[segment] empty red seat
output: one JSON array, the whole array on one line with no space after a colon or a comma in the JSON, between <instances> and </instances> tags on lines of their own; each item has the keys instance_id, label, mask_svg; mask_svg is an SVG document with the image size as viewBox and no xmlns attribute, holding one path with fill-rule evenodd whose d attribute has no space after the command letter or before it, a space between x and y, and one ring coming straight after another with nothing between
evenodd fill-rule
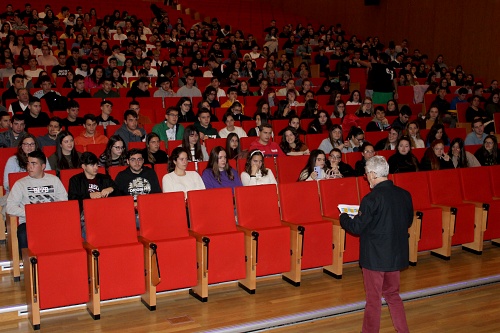
<instances>
[{"instance_id":1,"label":"empty red seat","mask_svg":"<svg viewBox=\"0 0 500 333\"><path fill-rule=\"evenodd\" d=\"M251 256L246 264L247 268L247 279L240 281L240 285L246 290L253 293L256 287L256 276L262 276L287 272L290 270L290 228L282 225L279 212L277 190L275 185L265 185L261 186L247 186L235 188L235 200L238 218L238 228L244 231L246 247L251 249ZM254 199L259 197L259 209L255 209L255 203Z\"/></svg>"},{"instance_id":2,"label":"empty red seat","mask_svg":"<svg viewBox=\"0 0 500 333\"><path fill-rule=\"evenodd\" d=\"M451 238L451 245L458 245L474 242L475 209L475 205L468 203L464 203L461 196L461 188L458 168L452 170L442 170L426 172L430 191L431 203L443 207L443 209L448 211L456 209L455 226L451 226L449 232L449 238L446 234L448 231L444 230L443 246L445 244L445 239ZM448 253L440 253L434 252L432 253L449 260L451 253L451 246L447 247Z\"/></svg>"},{"instance_id":3,"label":"empty red seat","mask_svg":"<svg viewBox=\"0 0 500 333\"><path fill-rule=\"evenodd\" d=\"M476 244L467 244L464 246L471 247L474 251L482 252L483 240L490 240L500 238L500 200L493 200L493 193L490 182L489 167L481 167L479 168L468 168L460 169L460 174L462 189L462 198L467 201L476 202L476 210L480 209L483 213L482 220L476 220L476 223L481 222L475 225L475 238Z\"/></svg>"},{"instance_id":4,"label":"empty red seat","mask_svg":"<svg viewBox=\"0 0 500 333\"><path fill-rule=\"evenodd\" d=\"M331 265L333 257L332 251L333 237L333 231L332 222L322 219L318 189L315 181L309 182L298 182L285 184L281 183L278 186L282 221L291 227L292 235L291 239L292 263L291 270L282 277L293 285L300 285L301 275L301 269L311 268Z\"/></svg>"},{"instance_id":5,"label":"empty red seat","mask_svg":"<svg viewBox=\"0 0 500 333\"><path fill-rule=\"evenodd\" d=\"M410 264L416 264L418 251L438 250L443 247L442 230L444 225L450 225L449 217L443 221L443 213L441 208L432 206L430 200L430 195L427 183L427 176L425 172L420 172L416 173L402 173L394 175L394 184L408 191L412 196L414 215L413 223L410 229Z\"/></svg>"},{"instance_id":6,"label":"empty red seat","mask_svg":"<svg viewBox=\"0 0 500 333\"><path fill-rule=\"evenodd\" d=\"M359 236L347 232L340 227L339 217L340 213L338 207L339 204L360 205L359 196L357 188L357 177L344 178L323 180L318 182L321 200L322 215L327 219L333 221L333 264L324 268L324 272L336 278L342 278L342 267L343 263L357 261L359 260Z\"/></svg>"},{"instance_id":7,"label":"empty red seat","mask_svg":"<svg viewBox=\"0 0 500 333\"><path fill-rule=\"evenodd\" d=\"M188 203L191 228L191 234L195 237L197 242L198 274L198 284L190 290L190 294L202 301L208 301L208 284L237 280L245 278L245 248L243 232L237 230L235 221L232 190L228 188L193 191L188 192Z\"/></svg>"},{"instance_id":8,"label":"empty red seat","mask_svg":"<svg viewBox=\"0 0 500 333\"><path fill-rule=\"evenodd\" d=\"M146 277L146 293L142 295L142 300L152 310L156 305L156 292L190 287L195 286L197 282L196 259L196 240L189 235L184 196L182 192L174 192L139 196L137 204L140 220L140 239L145 247L145 259L147 276ZM169 208L169 214L163 218L158 218L158 209L166 204ZM159 267L159 283L155 285L150 277L153 277Z\"/></svg>"},{"instance_id":9,"label":"empty red seat","mask_svg":"<svg viewBox=\"0 0 500 333\"><path fill-rule=\"evenodd\" d=\"M306 166L309 156L305 155L300 155L298 156L285 156L277 157L276 163L278 174L277 181L282 184L285 183L297 182L302 169Z\"/></svg>"},{"instance_id":10,"label":"empty red seat","mask_svg":"<svg viewBox=\"0 0 500 333\"><path fill-rule=\"evenodd\" d=\"M100 301L115 298L139 295L145 293L143 248L142 244L138 242L133 198L129 196L88 200L84 200L84 211L87 240L85 244L89 258L89 274L91 290L91 299L88 305L89 312L94 316L100 315Z\"/></svg>"},{"instance_id":11,"label":"empty red seat","mask_svg":"<svg viewBox=\"0 0 500 333\"><path fill-rule=\"evenodd\" d=\"M77 304L86 303L89 299L87 268L87 257L83 247L81 235L79 206L77 201L66 201L62 202L46 203L32 205L26 205L26 226L29 239L29 248L23 250L25 288L27 297L28 311L28 318L34 329L40 329L40 310ZM51 217L42 220L39 216Z\"/></svg>"}]
</instances>

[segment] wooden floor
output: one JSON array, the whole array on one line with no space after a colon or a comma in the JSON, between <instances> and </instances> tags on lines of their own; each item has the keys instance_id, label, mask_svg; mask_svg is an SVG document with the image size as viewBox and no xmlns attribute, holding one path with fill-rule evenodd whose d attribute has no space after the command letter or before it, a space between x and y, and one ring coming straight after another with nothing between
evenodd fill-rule
<instances>
[{"instance_id":1,"label":"wooden floor","mask_svg":"<svg viewBox=\"0 0 500 333\"><path fill-rule=\"evenodd\" d=\"M259 280L256 295L249 295L232 283L209 288L209 299L207 303L200 303L184 291L159 296L157 311L151 313L136 299L103 304L101 320L93 321L84 308L63 312L42 313L42 332L198 332L284 316L357 302L365 300L361 272L355 264L345 268L343 280L336 280L317 270L304 272L302 286L295 288L276 277ZM412 301L405 302L411 332L498 332L498 314L500 310L500 292L497 285L490 285ZM420 255L417 267L412 267L402 273L401 292L412 291L500 274L500 248L486 245L482 257L457 249L453 250L452 259L446 262L426 254ZM362 311L342 316L276 329L277 332L361 332ZM0 275L0 308L24 303L24 283L13 283L10 275ZM4 317L0 316L0 332L29 332L30 328L25 318ZM381 332L393 332L388 310L384 307Z\"/></svg>"}]
</instances>

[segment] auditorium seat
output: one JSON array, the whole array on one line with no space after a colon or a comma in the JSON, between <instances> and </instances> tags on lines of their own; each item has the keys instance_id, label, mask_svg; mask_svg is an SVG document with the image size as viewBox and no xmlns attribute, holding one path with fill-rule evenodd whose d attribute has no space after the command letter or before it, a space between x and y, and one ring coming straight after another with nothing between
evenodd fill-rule
<instances>
[{"instance_id":1,"label":"auditorium seat","mask_svg":"<svg viewBox=\"0 0 500 333\"><path fill-rule=\"evenodd\" d=\"M245 244L247 256L246 267L246 278L239 282L240 287L250 293L255 293L256 285L256 277L282 273L290 271L290 228L281 224L278 202L277 189L275 185L264 185L262 186L245 186L235 188L235 201L238 219L238 229L243 231L245 235ZM258 197L259 201L258 209L256 209L254 199Z\"/></svg>"},{"instance_id":2,"label":"auditorium seat","mask_svg":"<svg viewBox=\"0 0 500 333\"><path fill-rule=\"evenodd\" d=\"M339 218L340 212L338 208L339 204L359 205L360 201L357 189L357 177L344 178L323 180L318 182L321 201L321 209L323 218L333 222L333 261L332 265L324 267L323 271L328 274L338 279L342 279L343 263L351 262L359 260L359 236L346 232L340 225Z\"/></svg>"},{"instance_id":3,"label":"auditorium seat","mask_svg":"<svg viewBox=\"0 0 500 333\"><path fill-rule=\"evenodd\" d=\"M319 149L319 147L321 143L324 139L328 138L328 131L327 133L317 134L307 134L305 139L305 143L309 149L311 151L315 149ZM329 155L330 151L326 152L325 150L325 154ZM303 119L302 122L304 121Z\"/></svg>"},{"instance_id":4,"label":"auditorium seat","mask_svg":"<svg viewBox=\"0 0 500 333\"><path fill-rule=\"evenodd\" d=\"M145 293L143 246L137 239L136 222L133 197L128 196L90 200L83 200L86 232L86 241L84 245L87 252L89 267L89 274L90 299L87 304L88 310L93 317L100 316L100 301L117 298L139 295Z\"/></svg>"},{"instance_id":5,"label":"auditorium seat","mask_svg":"<svg viewBox=\"0 0 500 333\"><path fill-rule=\"evenodd\" d=\"M439 251L443 246L443 234L442 230L449 227L453 222L449 220L455 217L448 214L438 207L432 207L430 200L430 195L427 183L427 176L425 172L416 172L414 173L406 173L394 174L394 184L408 191L412 196L414 214L413 223L409 230L410 256L409 260L411 265L416 265L417 261L417 253L423 251L434 250Z\"/></svg>"},{"instance_id":6,"label":"auditorium seat","mask_svg":"<svg viewBox=\"0 0 500 333\"><path fill-rule=\"evenodd\" d=\"M466 168L460 169L460 174L462 189L462 197L465 201L475 204L477 217L476 218L474 244L464 244L464 246L478 252L482 252L483 244L483 240L493 240L500 241L500 200L495 200L490 182L489 167L480 167L478 168Z\"/></svg>"},{"instance_id":7,"label":"auditorium seat","mask_svg":"<svg viewBox=\"0 0 500 333\"><path fill-rule=\"evenodd\" d=\"M237 280L245 278L245 246L244 233L237 230L235 220L232 189L227 188L200 190L188 192L188 203L190 223L190 234L196 238L197 246L197 270L198 284L189 291L191 295L203 302L208 301L208 284Z\"/></svg>"},{"instance_id":8,"label":"auditorium seat","mask_svg":"<svg viewBox=\"0 0 500 333\"><path fill-rule=\"evenodd\" d=\"M89 296L86 254L82 244L79 207L77 201L64 201L38 204L26 205L26 226L29 239L29 248L23 249L24 275L28 309L28 319L35 330L40 328L40 310L85 303L89 300ZM45 220L39 217L46 216Z\"/></svg>"},{"instance_id":9,"label":"auditorium seat","mask_svg":"<svg viewBox=\"0 0 500 333\"><path fill-rule=\"evenodd\" d=\"M430 253L447 260L451 257L451 246L470 243L474 241L475 211L475 205L468 203L464 203L461 196L461 188L458 168L452 170L442 170L426 172L430 193L431 203L436 206L442 208L446 215L451 214L455 214L455 223L451 223L449 228L443 224L443 248Z\"/></svg>"},{"instance_id":10,"label":"auditorium seat","mask_svg":"<svg viewBox=\"0 0 500 333\"><path fill-rule=\"evenodd\" d=\"M12 156L16 154L18 148L0 148L0 196L5 195L5 190L3 184L3 178L5 166L8 159ZM6 236L5 232L6 226L6 222L3 218L2 214L0 214L0 239L0 243L6 243ZM0 213L2 209L0 206Z\"/></svg>"},{"instance_id":11,"label":"auditorium seat","mask_svg":"<svg viewBox=\"0 0 500 333\"><path fill-rule=\"evenodd\" d=\"M300 155L298 156L282 156L276 158L276 163L278 175L277 179L280 184L288 183L297 182L302 169L306 166L309 156L305 155Z\"/></svg>"},{"instance_id":12,"label":"auditorium seat","mask_svg":"<svg viewBox=\"0 0 500 333\"><path fill-rule=\"evenodd\" d=\"M291 228L291 270L283 275L283 279L295 286L299 286L301 281L301 270L305 269L332 265L333 256L332 252L333 236L333 230L332 223L323 219L321 212L320 202L317 184L314 180L306 182L298 182L285 184L281 183L278 186L282 222Z\"/></svg>"},{"instance_id":13,"label":"auditorium seat","mask_svg":"<svg viewBox=\"0 0 500 333\"><path fill-rule=\"evenodd\" d=\"M152 311L156 306L156 292L191 287L197 285L196 256L196 240L189 235L184 196L182 192L154 194L139 196L137 206L140 219L140 240L144 246L144 262L146 266L146 291L141 297L144 304ZM158 218L158 207L163 207L166 203L169 208L169 214L163 218Z\"/></svg>"}]
</instances>

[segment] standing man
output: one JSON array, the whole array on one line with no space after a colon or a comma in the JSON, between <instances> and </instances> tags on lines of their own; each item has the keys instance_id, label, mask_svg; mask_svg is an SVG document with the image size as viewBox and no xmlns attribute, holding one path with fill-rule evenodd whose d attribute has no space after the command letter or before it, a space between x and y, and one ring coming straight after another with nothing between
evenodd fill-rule
<instances>
[{"instance_id":1,"label":"standing man","mask_svg":"<svg viewBox=\"0 0 500 333\"><path fill-rule=\"evenodd\" d=\"M61 201L68 201L67 193L62 183L56 176L44 173L46 166L46 157L44 153L38 149L28 154L28 162L27 167L28 175L15 183L11 190L7 200L7 213L11 215L19 217L19 226L17 231L19 244L20 249L28 247L26 228L26 224L25 205Z\"/></svg>"},{"instance_id":2,"label":"standing man","mask_svg":"<svg viewBox=\"0 0 500 333\"><path fill-rule=\"evenodd\" d=\"M371 71L369 75L372 76L373 87L373 96L372 94L373 104L386 104L391 99L398 99L397 87L398 87L396 76L393 69L388 64L390 60L390 56L385 53L379 53L379 63L373 63L366 61L355 59L354 61L370 69Z\"/></svg>"},{"instance_id":3,"label":"standing man","mask_svg":"<svg viewBox=\"0 0 500 333\"><path fill-rule=\"evenodd\" d=\"M380 156L375 156L367 160L365 170L372 191L362 199L358 215L351 219L346 213L340 214L340 223L345 230L360 236L360 258L359 263L362 268L364 284L366 295L366 303L362 331L366 333L379 332L381 312L381 297L383 296L388 305L394 327L398 333L409 333L403 304L399 295L400 277L400 271L408 267L409 257L408 229L411 225L413 220L413 208L411 195L406 191L394 185L392 181L388 180L389 167L384 157Z\"/></svg>"}]
</instances>

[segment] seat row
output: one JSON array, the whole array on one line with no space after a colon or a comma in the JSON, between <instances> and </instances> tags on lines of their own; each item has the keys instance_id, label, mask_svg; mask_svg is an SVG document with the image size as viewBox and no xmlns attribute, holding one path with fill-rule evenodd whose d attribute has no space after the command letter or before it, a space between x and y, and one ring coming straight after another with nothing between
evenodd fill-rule
<instances>
[{"instance_id":1,"label":"seat row","mask_svg":"<svg viewBox=\"0 0 500 333\"><path fill-rule=\"evenodd\" d=\"M308 182L278 184L278 192L274 185L255 186L235 188L234 197L231 189L214 189L188 192L187 213L183 192L141 195L136 205L141 227L137 233L133 198L120 197L83 201L87 239L82 244L78 203L74 201L27 205L26 211L29 246L23 253L25 280L28 299L29 319L36 329L40 324L39 310L76 304L87 303L88 310L95 320L100 317L100 301L141 294L141 301L151 310L156 309L156 292L191 287L189 293L201 301L208 301L209 285L227 281L238 281L241 288L252 294L256 291L257 277L281 273L283 280L300 287L302 269L322 267L324 272L336 278L342 278L342 264L359 260L359 238L344 231L339 225L337 204L358 204L369 191L368 183L360 177ZM393 182L411 192L414 204L414 221L409 230L410 264L416 265L418 251L430 251L440 258L450 260L452 246L461 244L465 250L481 255L484 240L500 245L500 167L481 168L394 175ZM167 207L168 213L161 211L158 207Z\"/></svg>"}]
</instances>

